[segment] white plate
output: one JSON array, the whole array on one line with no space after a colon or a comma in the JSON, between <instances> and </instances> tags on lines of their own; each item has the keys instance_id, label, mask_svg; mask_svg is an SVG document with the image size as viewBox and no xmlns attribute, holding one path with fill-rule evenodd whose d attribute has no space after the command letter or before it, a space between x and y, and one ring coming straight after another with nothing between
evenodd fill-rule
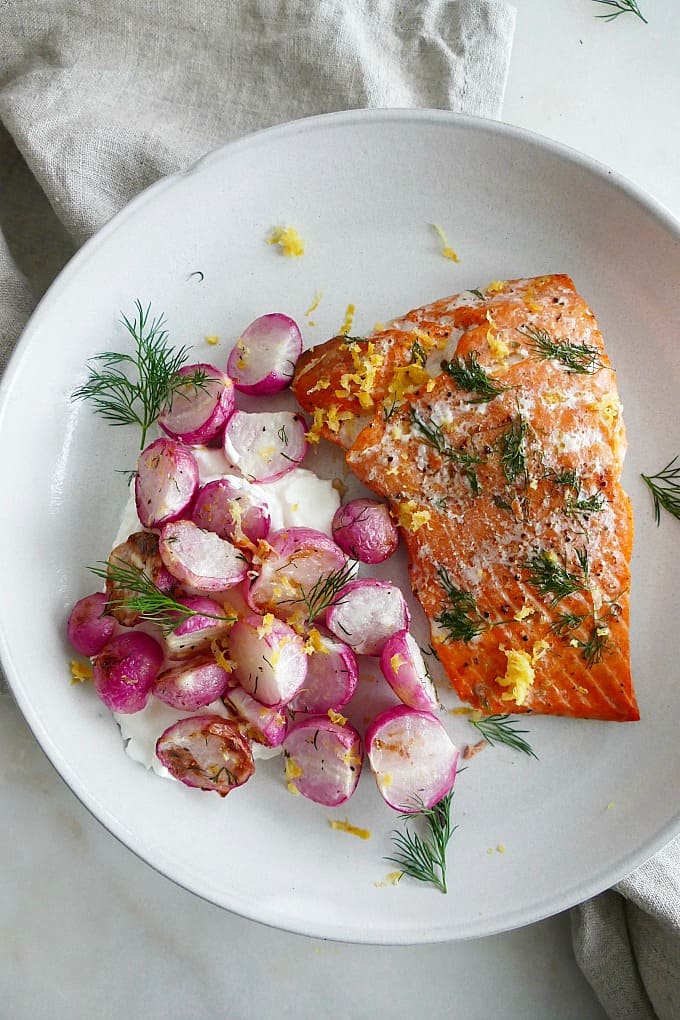
<instances>
[{"instance_id":1,"label":"white plate","mask_svg":"<svg viewBox=\"0 0 680 1020\"><path fill-rule=\"evenodd\" d=\"M443 113L402 111L341 114L287 125L229 144L186 173L159 182L127 207L72 260L36 311L3 381L0 417L2 658L16 698L42 747L79 798L123 842L174 881L240 914L298 932L354 941L405 943L477 936L535 921L609 886L669 840L678 829L680 687L676 659L680 596L677 571L678 523L667 516L657 530L639 472L659 469L679 451L680 349L677 342L680 229L667 213L604 167L522 131ZM426 301L499 278L569 272L599 318L619 379L630 441L625 478L636 512L632 628L633 666L642 715L639 725L535 718L527 722L539 763L501 748L479 754L457 784L448 896L405 879L398 887L375 886L391 868L384 860L395 817L379 799L369 774L344 810L332 812L288 794L277 762L263 764L251 784L224 800L157 779L124 756L114 722L89 689L69 686L64 623L71 603L93 587L85 566L106 557L125 496L125 480L115 470L134 466L135 436L128 430L110 428L69 397L89 356L123 342L117 316L138 298L165 312L174 339L203 347L204 336L217 333L227 345L255 315L284 310L303 323L316 289L324 295L305 336L310 344L338 331L348 302L356 303L354 334ZM308 244L303 259L285 259L263 242L272 226L293 223ZM326 818L346 816L374 834L365 842L331 829ZM445 261L429 223L443 224L462 261Z\"/></svg>"}]
</instances>

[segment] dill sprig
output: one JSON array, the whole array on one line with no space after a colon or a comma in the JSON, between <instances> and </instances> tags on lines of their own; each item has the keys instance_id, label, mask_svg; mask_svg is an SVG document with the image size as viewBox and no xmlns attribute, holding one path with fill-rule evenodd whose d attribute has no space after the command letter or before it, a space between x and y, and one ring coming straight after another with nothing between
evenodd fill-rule
<instances>
[{"instance_id":1,"label":"dill sprig","mask_svg":"<svg viewBox=\"0 0 680 1020\"><path fill-rule=\"evenodd\" d=\"M484 293L479 289L469 289L468 293L475 295L478 299L483 301L486 297Z\"/></svg>"},{"instance_id":2,"label":"dill sprig","mask_svg":"<svg viewBox=\"0 0 680 1020\"><path fill-rule=\"evenodd\" d=\"M610 12L594 16L605 21L612 21L624 13L632 13L640 19L646 24L649 24L641 12L636 0L595 0L593 1L614 9Z\"/></svg>"},{"instance_id":3,"label":"dill sprig","mask_svg":"<svg viewBox=\"0 0 680 1020\"><path fill-rule=\"evenodd\" d=\"M600 352L596 347L586 344L577 344L555 338L543 329L527 325L517 330L529 340L529 347L536 356L543 360L556 360L567 369L568 374L593 374L603 367Z\"/></svg>"},{"instance_id":4,"label":"dill sprig","mask_svg":"<svg viewBox=\"0 0 680 1020\"><path fill-rule=\"evenodd\" d=\"M581 497L579 493L575 498L567 498L565 505L565 510L567 514L575 514L580 513L585 515L589 515L603 510L606 502L606 498L603 492L598 491L588 497Z\"/></svg>"},{"instance_id":5,"label":"dill sprig","mask_svg":"<svg viewBox=\"0 0 680 1020\"><path fill-rule=\"evenodd\" d=\"M515 728L520 721L507 714L496 714L477 719L473 717L469 717L469 721L490 745L503 744L522 752L536 759L539 758L522 735L530 731Z\"/></svg>"},{"instance_id":6,"label":"dill sprig","mask_svg":"<svg viewBox=\"0 0 680 1020\"><path fill-rule=\"evenodd\" d=\"M565 597L587 590L588 562L585 550L576 552L582 572L582 577L566 568L566 564L560 561L557 556L545 550L541 550L528 559L524 565L529 572L528 582L542 594L552 596L550 604L553 608Z\"/></svg>"},{"instance_id":7,"label":"dill sprig","mask_svg":"<svg viewBox=\"0 0 680 1020\"><path fill-rule=\"evenodd\" d=\"M520 413L512 421L510 425L498 440L498 444L502 466L507 481L512 484L518 477L522 477L526 485L528 481L526 458L526 437L529 430L529 425Z\"/></svg>"},{"instance_id":8,"label":"dill sprig","mask_svg":"<svg viewBox=\"0 0 680 1020\"><path fill-rule=\"evenodd\" d=\"M417 339L412 345L410 350L411 356L411 363L423 368L425 367L427 360L427 353L424 347Z\"/></svg>"},{"instance_id":9,"label":"dill sprig","mask_svg":"<svg viewBox=\"0 0 680 1020\"><path fill-rule=\"evenodd\" d=\"M473 404L487 403L508 389L490 374L479 364L477 352L473 350L463 358L457 356L448 361L444 360L440 363L442 370L450 376L459 388L467 392L476 394L466 402Z\"/></svg>"},{"instance_id":10,"label":"dill sprig","mask_svg":"<svg viewBox=\"0 0 680 1020\"><path fill-rule=\"evenodd\" d=\"M347 560L343 566L327 574L321 575L309 589L305 589L302 585L298 585L300 592L300 598L285 601L294 604L303 604L307 611L307 623L311 624L320 614L330 607L342 603L338 598L340 590L353 578L357 565L356 560Z\"/></svg>"},{"instance_id":11,"label":"dill sprig","mask_svg":"<svg viewBox=\"0 0 680 1020\"><path fill-rule=\"evenodd\" d=\"M73 391L72 400L90 400L96 413L111 424L117 426L135 424L141 428L140 449L144 448L148 431L175 394L206 389L209 378L204 369L196 369L192 374L180 375L180 369L188 362L188 347L173 348L169 343L164 316L150 317L150 304L144 310L139 299L136 303L137 315L131 320L123 314L122 321L135 343L135 353L106 352L96 355L88 362L88 376L84 384Z\"/></svg>"},{"instance_id":12,"label":"dill sprig","mask_svg":"<svg viewBox=\"0 0 680 1020\"><path fill-rule=\"evenodd\" d=\"M479 612L474 596L468 591L458 588L453 582L445 566L440 565L437 570L440 584L446 595L449 605L434 619L447 633L445 641L463 641L467 643L487 629L489 625Z\"/></svg>"},{"instance_id":13,"label":"dill sprig","mask_svg":"<svg viewBox=\"0 0 680 1020\"><path fill-rule=\"evenodd\" d=\"M451 807L453 796L453 789L433 806L427 809L420 798L415 799L420 808L415 812L404 812L400 816L405 825L404 831L394 830L391 835L396 853L384 859L395 864L406 875L418 881L432 884L443 893L447 893L446 874L446 853L448 844L457 826L451 825ZM426 822L426 831L424 837L408 829L408 823L421 818Z\"/></svg>"},{"instance_id":14,"label":"dill sprig","mask_svg":"<svg viewBox=\"0 0 680 1020\"><path fill-rule=\"evenodd\" d=\"M195 611L160 590L144 570L129 564L117 557L114 561L101 561L103 565L87 568L95 575L133 594L107 599L107 607L114 609L123 609L139 614L140 619L155 623L167 635L181 623L197 615L206 616L219 621L233 623L237 619L232 616L224 616Z\"/></svg>"},{"instance_id":15,"label":"dill sprig","mask_svg":"<svg viewBox=\"0 0 680 1020\"><path fill-rule=\"evenodd\" d=\"M609 630L605 622L596 620L593 624L586 641L579 641L578 644L582 651L582 655L586 663L589 668L602 662L604 655L612 651L614 647Z\"/></svg>"},{"instance_id":16,"label":"dill sprig","mask_svg":"<svg viewBox=\"0 0 680 1020\"><path fill-rule=\"evenodd\" d=\"M659 526L661 518L661 509L665 510L673 516L680 520L680 464L676 455L659 473L650 476L641 474L643 480L651 492L653 499L656 525Z\"/></svg>"},{"instance_id":17,"label":"dill sprig","mask_svg":"<svg viewBox=\"0 0 680 1020\"><path fill-rule=\"evenodd\" d=\"M565 638L573 631L579 628L586 618L587 614L580 614L567 612L559 613L558 617L551 625L550 630L559 637Z\"/></svg>"},{"instance_id":18,"label":"dill sprig","mask_svg":"<svg viewBox=\"0 0 680 1020\"><path fill-rule=\"evenodd\" d=\"M482 462L482 458L463 449L452 447L448 442L442 427L431 420L427 421L421 416L416 408L411 408L411 420L427 444L431 446L443 457L461 466L462 473L468 481L475 496L479 491L479 483L474 466Z\"/></svg>"}]
</instances>

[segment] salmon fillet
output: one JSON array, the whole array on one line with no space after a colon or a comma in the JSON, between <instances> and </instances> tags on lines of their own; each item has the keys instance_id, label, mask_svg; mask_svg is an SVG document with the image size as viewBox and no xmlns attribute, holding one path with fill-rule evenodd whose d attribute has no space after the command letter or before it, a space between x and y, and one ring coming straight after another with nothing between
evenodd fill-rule
<instances>
[{"instance_id":1,"label":"salmon fillet","mask_svg":"<svg viewBox=\"0 0 680 1020\"><path fill-rule=\"evenodd\" d=\"M567 276L491 283L485 291L468 292L418 308L369 338L336 337L301 355L292 386L299 402L314 417L309 439L325 438L345 447L348 466L371 489L388 500L406 543L412 587L429 620L432 644L458 696L484 713L531 712L622 721L639 719L629 665L629 599L633 525L630 502L620 484L626 440L615 376L594 315Z\"/></svg>"}]
</instances>

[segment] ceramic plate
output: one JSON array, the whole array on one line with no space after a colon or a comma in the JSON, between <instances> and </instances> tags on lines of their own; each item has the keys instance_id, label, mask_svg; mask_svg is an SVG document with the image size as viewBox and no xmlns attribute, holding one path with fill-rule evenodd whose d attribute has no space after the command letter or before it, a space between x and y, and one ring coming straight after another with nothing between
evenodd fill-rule
<instances>
[{"instance_id":1,"label":"ceramic plate","mask_svg":"<svg viewBox=\"0 0 680 1020\"><path fill-rule=\"evenodd\" d=\"M666 516L658 530L639 472L658 470L680 451L680 349L677 342L680 230L669 214L607 169L544 140L504 126L440 112L353 112L295 123L236 141L142 194L83 248L57 280L32 318L2 383L0 462L2 522L0 533L2 657L13 691L37 739L73 791L113 834L173 881L241 915L298 932L358 942L405 943L478 936L536 921L606 888L666 843L678 829L680 776L679 693L676 659L680 593L677 574L678 522ZM501 747L479 754L458 781L447 896L405 878L398 886L380 885L391 868L385 860L395 819L366 773L353 800L337 812L289 795L278 759L262 764L250 784L224 800L156 778L124 755L116 724L89 688L70 685L65 622L71 604L94 586L85 566L106 557L126 496L124 470L134 467L137 439L132 430L111 428L69 398L90 355L124 344L119 315L133 310L136 297L165 313L173 340L196 345L197 360L223 358L244 325L265 311L282 310L301 322L309 345L337 332L349 303L356 305L353 334L433 299L497 279L567 272L598 315L618 375L630 443L624 479L637 515L632 598L632 656L642 718L638 725L535 718L526 723L538 762ZM304 258L286 259L264 241L278 224L293 224L307 242ZM328 817L345 817L372 833L366 842L330 828ZM441 223L460 257L458 265L444 258L431 223ZM206 348L205 336L220 335L219 348ZM305 314L318 291L323 295L315 313Z\"/></svg>"}]
</instances>

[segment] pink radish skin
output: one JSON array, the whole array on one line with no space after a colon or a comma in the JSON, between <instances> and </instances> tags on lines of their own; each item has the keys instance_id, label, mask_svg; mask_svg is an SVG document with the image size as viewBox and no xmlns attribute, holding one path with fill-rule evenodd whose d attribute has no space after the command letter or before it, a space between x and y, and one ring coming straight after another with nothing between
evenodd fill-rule
<instances>
[{"instance_id":1,"label":"pink radish skin","mask_svg":"<svg viewBox=\"0 0 680 1020\"><path fill-rule=\"evenodd\" d=\"M451 790L455 782L458 752L442 725L434 715L401 705L381 713L366 730L365 740L368 757L379 791L389 806L402 812L413 813L436 804Z\"/></svg>"},{"instance_id":2,"label":"pink radish skin","mask_svg":"<svg viewBox=\"0 0 680 1020\"><path fill-rule=\"evenodd\" d=\"M300 600L301 588L307 592L319 579L344 567L347 562L344 553L330 538L321 532L306 528L289 528L274 533L267 538L270 549L262 559L260 573L251 586L247 596L249 604L257 611L275 610L278 615L287 618L303 613L306 609Z\"/></svg>"},{"instance_id":3,"label":"pink radish skin","mask_svg":"<svg viewBox=\"0 0 680 1020\"><path fill-rule=\"evenodd\" d=\"M338 637L352 647L357 654L380 655L387 640L392 634L408 629L410 622L410 614L403 595L399 588L391 583L368 578L351 581L340 589L335 603L326 612L326 626Z\"/></svg>"},{"instance_id":4,"label":"pink radish skin","mask_svg":"<svg viewBox=\"0 0 680 1020\"><path fill-rule=\"evenodd\" d=\"M176 665L159 673L153 682L152 691L153 695L166 704L178 710L192 712L211 704L225 693L231 682L230 674L218 665L212 656L195 657L180 665Z\"/></svg>"},{"instance_id":5,"label":"pink radish skin","mask_svg":"<svg viewBox=\"0 0 680 1020\"><path fill-rule=\"evenodd\" d=\"M245 579L248 567L238 549L212 532L201 530L192 521L183 520L166 525L162 530L159 541L160 557L170 573L181 582L202 593L220 592L235 586Z\"/></svg>"},{"instance_id":6,"label":"pink radish skin","mask_svg":"<svg viewBox=\"0 0 680 1020\"><path fill-rule=\"evenodd\" d=\"M342 726L329 720L325 715L310 716L291 726L283 746L287 760L286 777L299 793L317 803L331 808L347 801L356 788L361 772L363 757L361 739L358 732L349 724Z\"/></svg>"},{"instance_id":7,"label":"pink radish skin","mask_svg":"<svg viewBox=\"0 0 680 1020\"><path fill-rule=\"evenodd\" d=\"M415 640L406 630L389 637L381 653L380 664L383 675L399 699L407 706L422 711L437 711L440 706L434 684L428 674L419 646Z\"/></svg>"},{"instance_id":8,"label":"pink radish skin","mask_svg":"<svg viewBox=\"0 0 680 1020\"><path fill-rule=\"evenodd\" d=\"M171 406L159 416L158 424L168 436L189 445L209 445L220 437L228 420L235 408L234 384L227 374L214 366L201 363L180 368L179 375L188 377L201 370L205 376L205 388L197 387L189 383L173 395Z\"/></svg>"},{"instance_id":9,"label":"pink radish skin","mask_svg":"<svg viewBox=\"0 0 680 1020\"><path fill-rule=\"evenodd\" d=\"M189 510L198 489L199 471L197 463L191 451L176 440L161 438L152 443L139 455L135 484L135 501L140 522L147 528L156 528L189 515Z\"/></svg>"},{"instance_id":10,"label":"pink radish skin","mask_svg":"<svg viewBox=\"0 0 680 1020\"><path fill-rule=\"evenodd\" d=\"M236 722L213 714L206 714L180 720L165 730L156 743L156 754L161 762L177 780L190 787L216 792L224 797L235 788L244 784L254 772L255 768L249 741L241 733Z\"/></svg>"},{"instance_id":11,"label":"pink radish skin","mask_svg":"<svg viewBox=\"0 0 680 1020\"><path fill-rule=\"evenodd\" d=\"M300 465L307 451L308 444L306 438L307 425L301 415L286 411L272 412L254 412L236 411L229 420L224 430L224 454L229 463L249 481L260 482L274 481Z\"/></svg>"},{"instance_id":12,"label":"pink radish skin","mask_svg":"<svg viewBox=\"0 0 680 1020\"><path fill-rule=\"evenodd\" d=\"M332 524L333 538L348 556L366 564L374 564L382 562L390 557L398 547L399 533L390 515L387 505L374 500L364 498L352 500L337 509Z\"/></svg>"},{"instance_id":13,"label":"pink radish skin","mask_svg":"<svg viewBox=\"0 0 680 1020\"><path fill-rule=\"evenodd\" d=\"M302 338L299 328L293 319L281 313L272 313L261 316L252 322L243 332L229 356L227 369L237 389L245 393L255 395L265 395L279 392L288 386L292 379L296 363L302 350Z\"/></svg>"},{"instance_id":14,"label":"pink radish skin","mask_svg":"<svg viewBox=\"0 0 680 1020\"><path fill-rule=\"evenodd\" d=\"M325 713L330 709L337 710L343 707L352 697L357 687L359 671L355 652L346 644L338 640L325 629L319 629L317 640L323 650L315 650L308 658L307 676L303 687L289 704L289 711L296 713Z\"/></svg>"},{"instance_id":15,"label":"pink radish skin","mask_svg":"<svg viewBox=\"0 0 680 1020\"><path fill-rule=\"evenodd\" d=\"M192 517L195 524L201 528L213 532L223 539L236 540L242 534L251 542L256 543L268 535L270 527L270 516L268 506L254 494L246 481L240 479L222 478L207 483L199 491L194 504Z\"/></svg>"},{"instance_id":16,"label":"pink radish skin","mask_svg":"<svg viewBox=\"0 0 680 1020\"><path fill-rule=\"evenodd\" d=\"M226 692L223 699L225 703L236 715L242 725L242 729L249 739L268 747L279 747L284 741L288 728L288 720L280 706L266 706L252 697L241 686L236 686Z\"/></svg>"},{"instance_id":17,"label":"pink radish skin","mask_svg":"<svg viewBox=\"0 0 680 1020\"><path fill-rule=\"evenodd\" d=\"M228 631L230 623L220 618L230 616L218 602L204 597L183 597L181 603L196 614L183 620L164 637L168 656L172 659L184 659L208 647L212 641L220 637Z\"/></svg>"},{"instance_id":18,"label":"pink radish skin","mask_svg":"<svg viewBox=\"0 0 680 1020\"><path fill-rule=\"evenodd\" d=\"M93 656L99 654L113 635L116 628L116 621L113 616L106 614L107 598L104 593L94 593L79 600L72 609L67 625L67 631L70 642L76 651L85 656Z\"/></svg>"},{"instance_id":19,"label":"pink radish skin","mask_svg":"<svg viewBox=\"0 0 680 1020\"><path fill-rule=\"evenodd\" d=\"M270 614L267 618L253 615L237 622L230 632L229 656L236 664L232 677L253 698L267 706L276 706L287 704L305 682L308 666L302 638L290 627Z\"/></svg>"},{"instance_id":20,"label":"pink radish skin","mask_svg":"<svg viewBox=\"0 0 680 1020\"><path fill-rule=\"evenodd\" d=\"M147 634L140 631L129 631L115 635L93 660L93 676L95 689L103 702L114 713L131 714L142 710L146 705L153 682L164 660L163 650L159 643Z\"/></svg>"},{"instance_id":21,"label":"pink radish skin","mask_svg":"<svg viewBox=\"0 0 680 1020\"><path fill-rule=\"evenodd\" d=\"M110 554L108 562L113 566L130 566L142 571L162 592L169 593L176 585L176 579L167 571L160 557L158 535L147 531L141 531L131 534L125 541L114 548ZM110 612L123 626L134 626L139 620L139 613L116 605L118 601L134 597L136 593L116 585L108 578L106 585L106 593L110 606Z\"/></svg>"}]
</instances>

